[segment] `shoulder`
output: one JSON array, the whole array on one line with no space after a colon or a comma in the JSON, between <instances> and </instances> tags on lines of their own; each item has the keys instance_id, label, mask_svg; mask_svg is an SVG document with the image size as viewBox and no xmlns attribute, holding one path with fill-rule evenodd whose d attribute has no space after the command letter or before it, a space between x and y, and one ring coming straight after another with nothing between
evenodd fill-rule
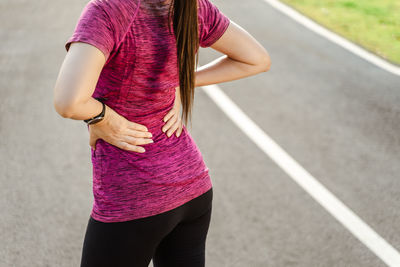
<instances>
[{"instance_id":1,"label":"shoulder","mask_svg":"<svg viewBox=\"0 0 400 267\"><path fill-rule=\"evenodd\" d=\"M123 37L128 30L130 26L135 18L140 4L140 0L90 0L89 4L97 7L103 11L106 16L107 21L114 32L117 44Z\"/></svg>"},{"instance_id":2,"label":"shoulder","mask_svg":"<svg viewBox=\"0 0 400 267\"><path fill-rule=\"evenodd\" d=\"M205 10L205 1L203 0L197 0L197 4L198 12L199 15L202 15Z\"/></svg>"},{"instance_id":3,"label":"shoulder","mask_svg":"<svg viewBox=\"0 0 400 267\"><path fill-rule=\"evenodd\" d=\"M198 11L205 12L209 11L210 9L211 8L216 7L216 3L215 5L214 1L210 0L197 0Z\"/></svg>"},{"instance_id":4,"label":"shoulder","mask_svg":"<svg viewBox=\"0 0 400 267\"><path fill-rule=\"evenodd\" d=\"M128 20L134 16L135 12L139 6L140 0L132 0L128 1L124 0L91 0L87 3L90 5L96 6L100 8L113 20L124 19L128 19Z\"/></svg>"},{"instance_id":5,"label":"shoulder","mask_svg":"<svg viewBox=\"0 0 400 267\"><path fill-rule=\"evenodd\" d=\"M224 13L219 10L219 7L211 0L197 0L198 12L198 17L202 20L208 20L212 19L221 15L225 16Z\"/></svg>"},{"instance_id":6,"label":"shoulder","mask_svg":"<svg viewBox=\"0 0 400 267\"><path fill-rule=\"evenodd\" d=\"M198 16L198 17L200 24L204 23L204 21L207 17L208 7L206 1L207 0L197 0Z\"/></svg>"}]
</instances>

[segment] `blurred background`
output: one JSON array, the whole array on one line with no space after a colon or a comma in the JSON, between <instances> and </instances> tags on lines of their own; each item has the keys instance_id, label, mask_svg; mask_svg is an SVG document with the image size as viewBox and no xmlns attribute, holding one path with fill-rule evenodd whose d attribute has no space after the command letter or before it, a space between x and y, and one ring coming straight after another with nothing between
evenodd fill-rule
<instances>
[{"instance_id":1,"label":"blurred background","mask_svg":"<svg viewBox=\"0 0 400 267\"><path fill-rule=\"evenodd\" d=\"M393 0L297 0L281 0L285 3L329 29L337 33L355 43L398 66L400 62L400 2Z\"/></svg>"},{"instance_id":2,"label":"blurred background","mask_svg":"<svg viewBox=\"0 0 400 267\"><path fill-rule=\"evenodd\" d=\"M222 12L253 35L269 52L272 63L270 71L240 80L218 84L214 89L222 92L289 155L387 242L373 251L345 224L336 220L340 210L332 213L297 183L287 169L283 168L241 129L203 88L196 88L192 134L202 153L214 185L213 212L207 243L206 263L208 267L325 266L398 266L400 243L400 77L328 39L293 19L267 0L212 0ZM64 44L71 34L82 10L87 1L1 0L0 97L0 209L0 266L67 266L79 266L83 239L92 204L92 173L87 128L82 122L62 118L53 108L53 91L58 72L66 53ZM398 70L400 59L400 2L395 0L281 0L283 4L372 53ZM222 54L213 50L200 48L200 62L202 66ZM383 259L386 252L392 256Z\"/></svg>"}]
</instances>

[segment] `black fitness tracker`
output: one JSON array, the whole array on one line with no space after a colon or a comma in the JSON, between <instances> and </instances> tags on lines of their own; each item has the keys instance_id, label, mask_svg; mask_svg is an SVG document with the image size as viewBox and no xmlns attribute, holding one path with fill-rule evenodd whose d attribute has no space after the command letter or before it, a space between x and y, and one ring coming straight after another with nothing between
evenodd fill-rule
<instances>
[{"instance_id":1,"label":"black fitness tracker","mask_svg":"<svg viewBox=\"0 0 400 267\"><path fill-rule=\"evenodd\" d=\"M104 119L105 114L106 106L102 100L105 100L105 98L94 98L101 102L103 106L101 113L96 116L93 117L85 120L83 121L88 124L86 125L94 124L98 122L99 122Z\"/></svg>"}]
</instances>

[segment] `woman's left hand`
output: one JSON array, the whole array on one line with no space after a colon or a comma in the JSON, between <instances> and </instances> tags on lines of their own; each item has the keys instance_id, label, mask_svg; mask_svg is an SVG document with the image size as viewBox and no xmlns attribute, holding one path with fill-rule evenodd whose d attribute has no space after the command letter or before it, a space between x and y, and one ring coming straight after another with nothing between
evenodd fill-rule
<instances>
[{"instance_id":1,"label":"woman's left hand","mask_svg":"<svg viewBox=\"0 0 400 267\"><path fill-rule=\"evenodd\" d=\"M179 137L180 136L182 131L183 123L180 116L181 103L180 96L180 87L179 87L174 88L176 89L175 100L173 108L169 111L163 119L165 123L163 127L162 126L162 131L166 133L169 138L176 130L175 136Z\"/></svg>"}]
</instances>

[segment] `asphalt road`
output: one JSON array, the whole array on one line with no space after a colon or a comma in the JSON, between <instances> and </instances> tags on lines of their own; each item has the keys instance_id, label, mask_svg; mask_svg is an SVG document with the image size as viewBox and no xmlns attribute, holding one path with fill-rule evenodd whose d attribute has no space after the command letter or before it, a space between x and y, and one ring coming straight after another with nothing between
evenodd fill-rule
<instances>
[{"instance_id":1,"label":"asphalt road","mask_svg":"<svg viewBox=\"0 0 400 267\"><path fill-rule=\"evenodd\" d=\"M400 160L400 78L375 66L303 27L260 0L214 0L218 7L231 19L247 30L264 45L271 55L272 65L269 72L236 81L219 84L220 88L256 123L287 152L395 248L400 251ZM2 0L0 4L1 23L0 70L0 148L0 209L0 266L28 266L33 267L78 266L86 224L92 206L91 167L87 131L82 122L64 119L55 112L52 101L54 84L65 53L63 45L71 33L86 1ZM198 145L209 168L214 187L213 212L207 243L206 261L208 267L326 266L377 267L386 265L301 188L250 140L214 103L199 87L195 97L192 135ZM201 65L221 55L211 49L200 49Z\"/></svg>"}]
</instances>

